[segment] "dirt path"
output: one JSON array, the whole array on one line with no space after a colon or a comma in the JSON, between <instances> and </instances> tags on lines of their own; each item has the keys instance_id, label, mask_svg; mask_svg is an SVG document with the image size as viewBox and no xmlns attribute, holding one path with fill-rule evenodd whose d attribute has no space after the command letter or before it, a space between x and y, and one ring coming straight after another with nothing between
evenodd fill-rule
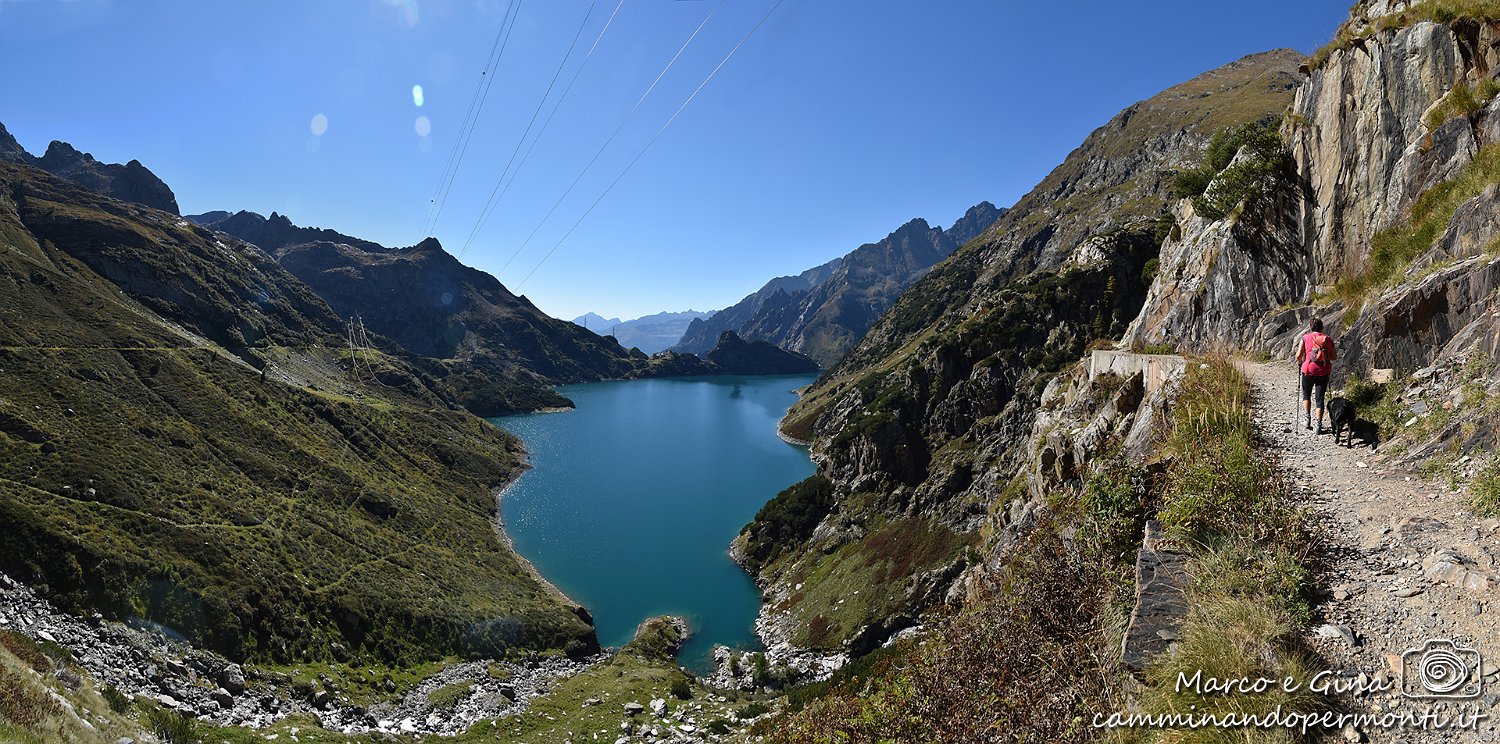
<instances>
[{"instance_id":1,"label":"dirt path","mask_svg":"<svg viewBox=\"0 0 1500 744\"><path fill-rule=\"evenodd\" d=\"M1402 696L1401 656L1433 639L1448 639L1483 656L1479 694L1443 707L1490 714L1474 730L1434 732L1411 728L1360 727L1358 735L1346 730L1345 738L1379 741L1500 741L1500 568L1500 520L1476 518L1459 495L1445 485L1393 468L1379 449L1358 443L1352 448L1333 445L1331 433L1317 436L1303 426L1297 398L1298 376L1290 362L1244 365L1252 383L1257 429L1292 480L1326 550L1328 561L1309 642L1339 671L1378 683L1389 679L1390 689L1351 696L1354 712L1418 713L1429 708L1429 702ZM1419 675L1408 674L1405 684L1413 684Z\"/></svg>"}]
</instances>

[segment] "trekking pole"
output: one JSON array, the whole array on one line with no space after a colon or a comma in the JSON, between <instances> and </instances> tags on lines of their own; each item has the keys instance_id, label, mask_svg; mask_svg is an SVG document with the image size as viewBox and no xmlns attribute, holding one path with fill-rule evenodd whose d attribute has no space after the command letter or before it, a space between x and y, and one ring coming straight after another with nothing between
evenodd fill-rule
<instances>
[{"instance_id":1,"label":"trekking pole","mask_svg":"<svg viewBox=\"0 0 1500 744\"><path fill-rule=\"evenodd\" d=\"M1293 430L1296 431L1299 423L1302 423L1303 419L1301 401L1302 403L1302 391L1305 385L1305 372L1302 371L1299 362L1299 380L1297 388L1294 392L1295 401L1294 406L1294 411Z\"/></svg>"}]
</instances>

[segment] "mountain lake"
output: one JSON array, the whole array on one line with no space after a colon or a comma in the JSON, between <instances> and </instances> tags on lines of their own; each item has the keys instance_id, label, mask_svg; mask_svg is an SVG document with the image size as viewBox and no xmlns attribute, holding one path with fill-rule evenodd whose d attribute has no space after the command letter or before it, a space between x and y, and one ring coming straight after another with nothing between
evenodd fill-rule
<instances>
[{"instance_id":1,"label":"mountain lake","mask_svg":"<svg viewBox=\"0 0 1500 744\"><path fill-rule=\"evenodd\" d=\"M728 558L728 544L769 498L815 471L806 449L781 440L775 426L796 399L795 390L812 382L817 375L801 375L674 378L564 385L558 391L575 402L576 411L498 417L490 420L524 440L531 466L502 496L501 517L515 548L551 582L592 612L601 644L618 647L629 642L638 623L652 616L671 614L685 618L693 631L678 660L689 669L702 674L712 670L712 647L717 643L744 650L760 649L753 627L760 604L759 591L749 576Z\"/></svg>"}]
</instances>

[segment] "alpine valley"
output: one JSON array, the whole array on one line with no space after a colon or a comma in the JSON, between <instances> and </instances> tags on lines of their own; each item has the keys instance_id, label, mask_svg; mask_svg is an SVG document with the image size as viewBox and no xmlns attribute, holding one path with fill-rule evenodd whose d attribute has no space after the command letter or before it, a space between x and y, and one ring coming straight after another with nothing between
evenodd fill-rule
<instances>
[{"instance_id":1,"label":"alpine valley","mask_svg":"<svg viewBox=\"0 0 1500 744\"><path fill-rule=\"evenodd\" d=\"M1058 741L1493 741L1499 656L1500 402L1500 4L1489 0L1359 0L1322 50L1254 53L1175 85L1116 113L1009 208L981 202L947 229L919 220L715 312L561 321L429 240L399 248L240 210L179 217L175 194L139 162L108 165L57 141L38 159L0 130L0 740L27 741L405 741L441 734L459 741L1053 742ZM723 462L775 463L784 479L723 549L755 582L754 643L697 649L686 612L644 618L624 646L601 648L591 609L569 599L510 545L496 499L530 522L519 546L598 515L538 511L559 503L607 503L617 524L579 524L578 536L622 528L649 535L657 558L672 544L669 510L634 509L600 484L548 501L569 452L586 457L645 417L673 437L728 430L760 451ZM1336 445L1302 418L1290 353L1315 319L1338 341L1331 393L1353 405L1352 438ZM1423 709L1438 681L1405 665L1433 648L1458 655L1465 695L1438 704L1480 723L1440 731L1399 717ZM597 462L672 470L664 435ZM1196 679L1285 681L1258 694L1234 694L1182 682ZM588 581L584 539L541 559ZM1190 716L1250 716L1309 724L1218 729ZM673 418L700 398L712 416L700 429ZM590 432L576 443L539 439L572 427ZM703 664L681 666L685 642Z\"/></svg>"}]
</instances>

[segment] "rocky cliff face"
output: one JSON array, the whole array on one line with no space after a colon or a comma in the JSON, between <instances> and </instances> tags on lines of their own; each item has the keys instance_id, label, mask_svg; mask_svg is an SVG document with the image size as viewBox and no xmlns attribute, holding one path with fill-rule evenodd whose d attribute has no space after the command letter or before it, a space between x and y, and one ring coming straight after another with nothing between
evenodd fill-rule
<instances>
[{"instance_id":1,"label":"rocky cliff face","mask_svg":"<svg viewBox=\"0 0 1500 744\"><path fill-rule=\"evenodd\" d=\"M179 212L172 190L137 160L132 160L125 165L100 163L87 153L80 152L70 145L60 141L53 141L41 158L32 157L0 124L0 160L34 166L115 199L137 203L174 214Z\"/></svg>"},{"instance_id":2,"label":"rocky cliff face","mask_svg":"<svg viewBox=\"0 0 1500 744\"><path fill-rule=\"evenodd\" d=\"M773 278L758 290L734 305L716 312L709 318L692 320L679 341L671 348L675 351L701 354L711 349L724 330L738 330L751 321L765 303L779 293L789 296L805 292L827 280L842 262L840 258L807 270L797 275ZM787 300L778 300L778 304L786 304Z\"/></svg>"},{"instance_id":3,"label":"rocky cliff face","mask_svg":"<svg viewBox=\"0 0 1500 744\"><path fill-rule=\"evenodd\" d=\"M1318 313L1338 328L1346 370L1366 371L1375 367L1410 371L1434 362L1452 342L1493 344L1493 254L1496 232L1495 147L1500 138L1500 100L1483 98L1500 62L1500 35L1494 22L1459 17L1440 24L1400 4L1358 4L1339 38L1349 40L1329 50L1297 93L1282 131L1293 163L1293 177L1275 189L1274 208L1231 215L1219 221L1199 220L1186 203L1177 207L1178 224L1163 249L1159 279L1127 338L1134 343L1166 343L1198 351L1217 343L1282 355L1308 317Z\"/></svg>"}]
</instances>

